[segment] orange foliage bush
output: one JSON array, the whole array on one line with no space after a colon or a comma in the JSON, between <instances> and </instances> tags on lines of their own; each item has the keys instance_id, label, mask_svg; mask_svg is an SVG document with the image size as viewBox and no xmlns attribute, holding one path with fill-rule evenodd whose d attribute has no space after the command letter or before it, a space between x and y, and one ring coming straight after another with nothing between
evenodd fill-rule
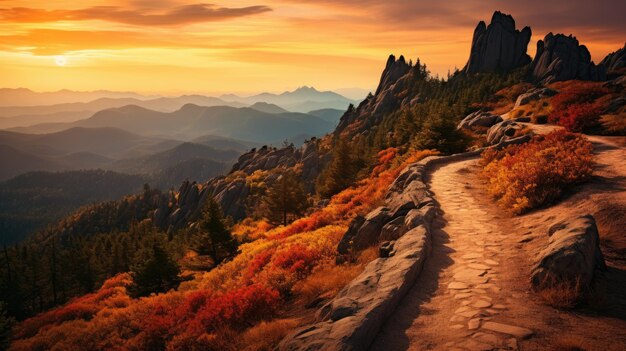
<instances>
[{"instance_id":1,"label":"orange foliage bush","mask_svg":"<svg viewBox=\"0 0 626 351\"><path fill-rule=\"evenodd\" d=\"M584 131L599 125L601 115L605 109L607 103L607 99L601 99L609 93L602 83L594 82L571 81L560 85L560 93L551 98L552 111L549 116L549 122L563 126L569 131L578 132Z\"/></svg>"},{"instance_id":2,"label":"orange foliage bush","mask_svg":"<svg viewBox=\"0 0 626 351\"><path fill-rule=\"evenodd\" d=\"M488 191L494 196L505 206L512 209L517 214L552 202L558 198L566 186L582 182L590 177L592 173L592 148L591 143L581 136L563 131L557 131L543 136L538 136L530 142L522 145L512 145L500 151L488 150L483 153L482 160L484 167L482 174L488 181Z\"/></svg>"},{"instance_id":3,"label":"orange foliage bush","mask_svg":"<svg viewBox=\"0 0 626 351\"><path fill-rule=\"evenodd\" d=\"M267 350L285 332L284 328L294 326L293 322L278 324L258 324L276 317L280 307L299 300L297 295L305 291L293 287L322 268L333 270L337 244L344 233L350 220L357 214L365 214L379 204L389 186L406 165L436 153L422 150L399 158L397 149L388 149L380 152L378 162L370 177L343 191L332 198L327 206L285 227L269 228L266 222L247 221L235 227L235 235L256 240L241 245L238 255L210 271L196 276L193 280L182 283L178 290L133 300L127 295L126 288L132 283L129 274L121 274L106 281L100 290L70 302L66 305L22 322L14 335L13 350L36 350L61 349L84 350L98 349L119 350L239 350L248 347L237 336L243 334ZM335 270L344 273L322 290L335 292L361 269L347 265ZM246 334L246 330L252 331L255 326L272 331L273 335L267 339L260 338L258 332Z\"/></svg>"}]
</instances>

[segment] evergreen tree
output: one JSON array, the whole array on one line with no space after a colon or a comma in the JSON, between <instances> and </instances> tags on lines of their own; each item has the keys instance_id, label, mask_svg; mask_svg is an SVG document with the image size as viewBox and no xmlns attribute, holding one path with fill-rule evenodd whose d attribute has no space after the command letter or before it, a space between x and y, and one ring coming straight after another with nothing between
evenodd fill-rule
<instances>
[{"instance_id":1,"label":"evergreen tree","mask_svg":"<svg viewBox=\"0 0 626 351\"><path fill-rule=\"evenodd\" d=\"M237 244L231 234L226 221L217 202L213 198L209 197L202 211L202 216L198 225L199 231L195 237L194 244L194 248L200 255L209 255L213 260L215 265L221 263L225 258L229 257L236 252Z\"/></svg>"},{"instance_id":2,"label":"evergreen tree","mask_svg":"<svg viewBox=\"0 0 626 351\"><path fill-rule=\"evenodd\" d=\"M147 259L135 266L132 270L133 284L130 289L131 294L136 297L143 296L147 296L153 293L165 292L169 290L177 287L180 282L179 274L180 272L178 265L161 246L158 242L155 242L150 250L148 248Z\"/></svg>"},{"instance_id":3,"label":"evergreen tree","mask_svg":"<svg viewBox=\"0 0 626 351\"><path fill-rule=\"evenodd\" d=\"M353 184L355 180L359 169L359 165L357 157L352 155L352 151L348 143L340 139L339 139L333 150L333 156L330 164L320 175L318 182L318 192L325 197L329 197L345 189Z\"/></svg>"},{"instance_id":4,"label":"evergreen tree","mask_svg":"<svg viewBox=\"0 0 626 351\"><path fill-rule=\"evenodd\" d=\"M290 219L293 220L303 215L308 207L308 201L306 192L299 177L292 171L284 171L280 176L268 189L263 199L264 211L265 216L272 224L278 224L287 225Z\"/></svg>"}]
</instances>

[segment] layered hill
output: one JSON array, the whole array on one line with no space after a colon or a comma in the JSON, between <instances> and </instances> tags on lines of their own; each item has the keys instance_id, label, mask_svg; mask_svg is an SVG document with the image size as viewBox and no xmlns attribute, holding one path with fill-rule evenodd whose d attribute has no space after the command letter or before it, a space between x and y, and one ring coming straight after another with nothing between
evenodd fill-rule
<instances>
[{"instance_id":1,"label":"layered hill","mask_svg":"<svg viewBox=\"0 0 626 351\"><path fill-rule=\"evenodd\" d=\"M112 127L143 135L164 136L177 139L188 140L208 134L265 143L285 139L303 133L308 133L314 135L322 135L333 129L332 124L312 115L300 113L269 113L250 108L237 108L225 106L208 107L188 104L178 110L170 113L151 110L134 105L100 111L87 119L69 123L44 124L20 129L20 131L35 133L48 133L75 127Z\"/></svg>"}]
</instances>

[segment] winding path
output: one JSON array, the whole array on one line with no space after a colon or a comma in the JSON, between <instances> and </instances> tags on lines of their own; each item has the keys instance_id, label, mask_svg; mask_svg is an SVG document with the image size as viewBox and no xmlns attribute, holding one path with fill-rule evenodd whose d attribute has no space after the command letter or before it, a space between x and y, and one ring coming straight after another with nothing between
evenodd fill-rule
<instances>
[{"instance_id":1,"label":"winding path","mask_svg":"<svg viewBox=\"0 0 626 351\"><path fill-rule=\"evenodd\" d=\"M476 201L470 190L472 186L466 181L469 169L476 161L468 160L442 166L433 172L430 184L444 214L439 220L440 229L433 232L433 252L420 279L380 335L372 348L374 350L394 349L489 350L495 348L517 349L517 338L523 339L531 336L534 332L526 325L520 325L516 321L527 298L523 291L512 291L502 276L504 261L514 256L514 245L507 237L507 230L501 224L502 220Z\"/></svg>"},{"instance_id":2,"label":"winding path","mask_svg":"<svg viewBox=\"0 0 626 351\"><path fill-rule=\"evenodd\" d=\"M532 259L529 255L540 247L544 230L534 222L530 225L521 218L511 218L487 198L477 178L478 166L476 158L442 165L431 173L429 185L439 203L442 214L437 219L438 229L434 231L432 252L418 281L404 299L372 345L371 350L517 350L521 345L523 349L542 350L567 333L585 333L592 338L610 338L626 326L624 319L598 317L590 318L571 313L562 313L546 306L533 294L528 291L528 280ZM600 159L608 157L614 161L616 145L611 143L611 151L602 149L602 140L594 138ZM614 344L618 347L626 345L626 338L622 332ZM543 216L547 225L555 220L553 216ZM624 156L624 148L616 146ZM538 247L524 247L529 243ZM562 211L555 206L554 212Z\"/></svg>"}]
</instances>

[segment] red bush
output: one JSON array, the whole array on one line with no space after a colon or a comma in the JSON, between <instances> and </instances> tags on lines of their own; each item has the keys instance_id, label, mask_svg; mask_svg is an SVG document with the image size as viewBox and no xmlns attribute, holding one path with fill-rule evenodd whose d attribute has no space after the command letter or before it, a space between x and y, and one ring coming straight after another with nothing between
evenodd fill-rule
<instances>
[{"instance_id":1,"label":"red bush","mask_svg":"<svg viewBox=\"0 0 626 351\"><path fill-rule=\"evenodd\" d=\"M591 82L576 82L561 85L561 91L551 99L552 111L549 116L549 122L565 127L568 131L581 132L589 129L598 126L600 117L604 109L605 101L599 98L609 93L607 89L603 87L601 83Z\"/></svg>"}]
</instances>

